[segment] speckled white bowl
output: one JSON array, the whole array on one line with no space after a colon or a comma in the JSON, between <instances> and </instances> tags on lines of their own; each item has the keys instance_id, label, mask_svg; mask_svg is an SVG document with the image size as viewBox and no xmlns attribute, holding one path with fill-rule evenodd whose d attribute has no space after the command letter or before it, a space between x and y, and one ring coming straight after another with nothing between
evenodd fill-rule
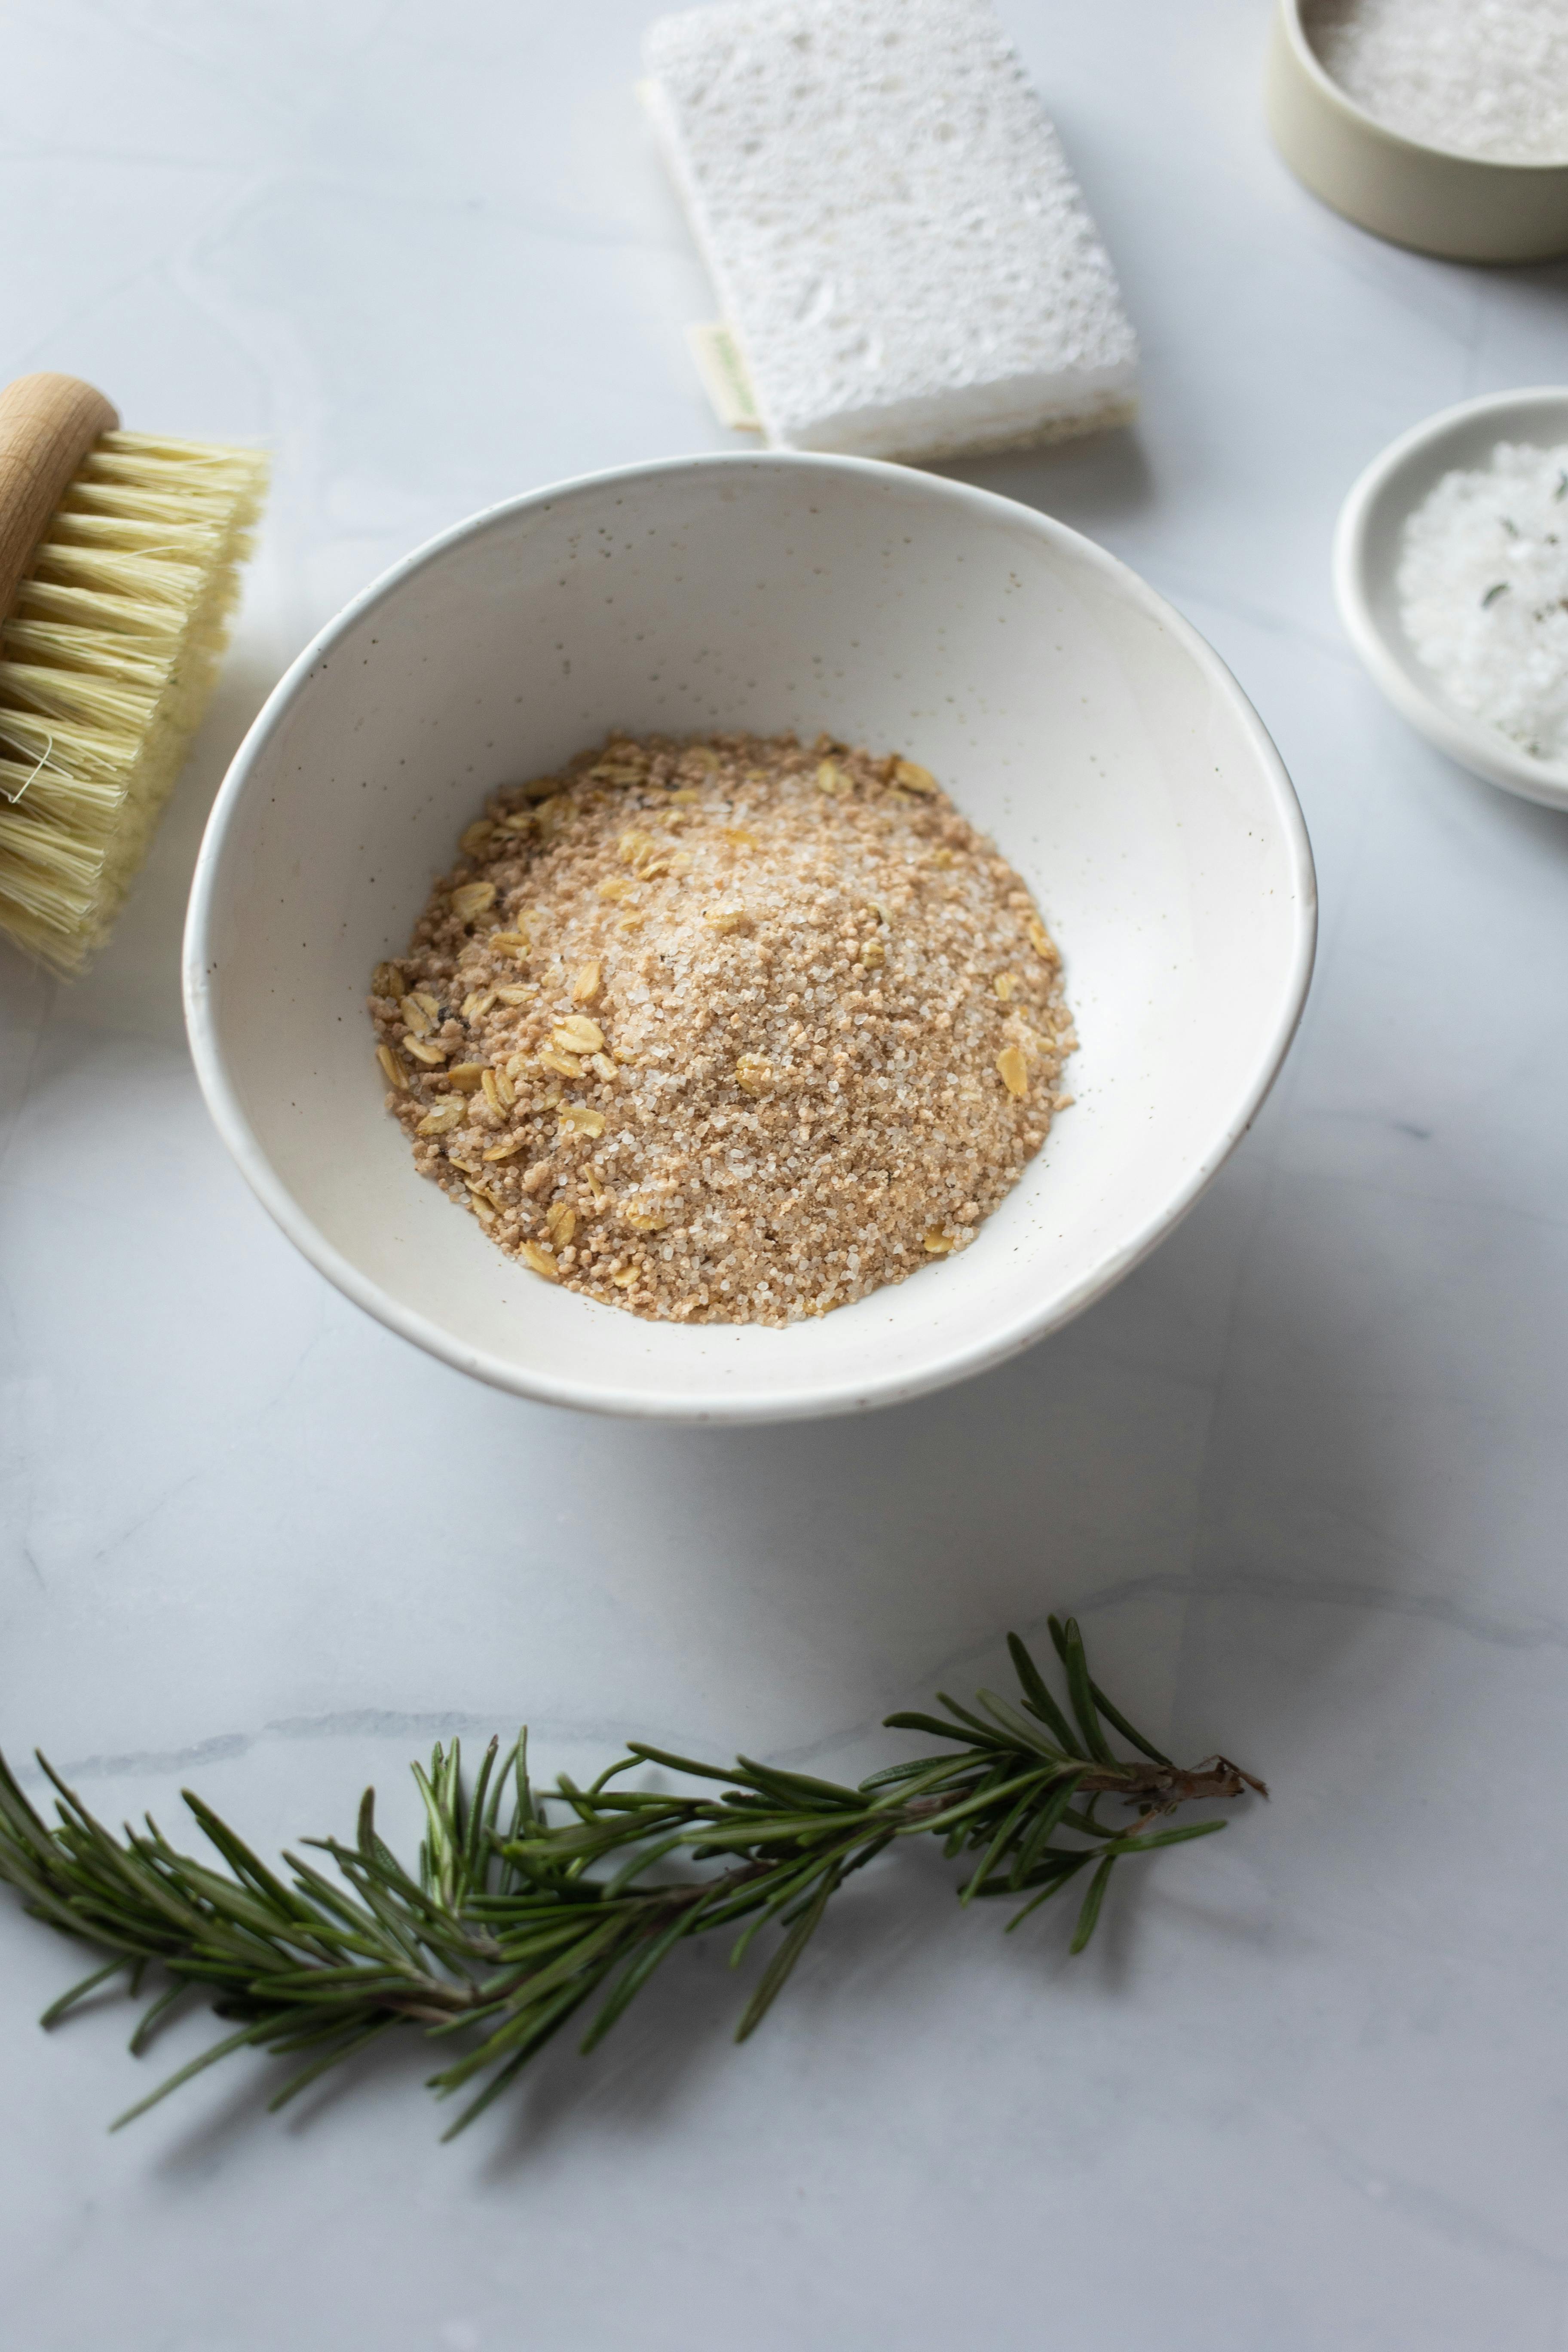
<instances>
[{"instance_id":1,"label":"speckled white bowl","mask_svg":"<svg viewBox=\"0 0 1568 2352\"><path fill-rule=\"evenodd\" d=\"M750 455L672 460L595 477L500 505L430 543L356 599L283 677L239 751L215 807L193 887L184 960L188 1027L214 1118L263 1203L318 1268L383 1322L463 1370L529 1398L671 1421L752 1422L850 1412L931 1391L1024 1349L1102 1295L1165 1234L1205 1189L1254 1116L1288 1048L1310 981L1316 917L1311 855L1289 780L1254 711L1210 647L1132 573L1069 529L1000 498L930 475L850 458ZM654 1324L557 1290L519 1268L414 1170L401 1132L385 1114L363 1003L374 962L402 949L431 881L492 786L549 768L609 728L819 731L905 751L934 770L1029 879L1060 943L1084 1045L1068 1069L1079 1101L969 1251L851 1307L789 1328Z\"/></svg>"},{"instance_id":2,"label":"speckled white bowl","mask_svg":"<svg viewBox=\"0 0 1568 2352\"><path fill-rule=\"evenodd\" d=\"M1440 679L1422 664L1403 626L1397 582L1405 521L1448 471L1485 469L1498 443L1507 441L1549 448L1568 443L1568 387L1542 387L1482 396L1429 417L1385 448L1353 485L1339 517L1333 552L1334 590L1342 622L1363 662L1389 701L1431 744L1470 772L1519 796L1555 808L1568 808L1568 762L1536 759L1483 720L1445 698Z\"/></svg>"}]
</instances>

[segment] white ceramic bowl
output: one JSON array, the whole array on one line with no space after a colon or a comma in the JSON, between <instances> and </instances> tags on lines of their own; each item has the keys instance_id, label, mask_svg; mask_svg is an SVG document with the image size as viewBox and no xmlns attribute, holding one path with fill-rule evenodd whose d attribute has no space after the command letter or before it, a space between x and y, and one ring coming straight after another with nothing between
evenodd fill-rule
<instances>
[{"instance_id":1,"label":"white ceramic bowl","mask_svg":"<svg viewBox=\"0 0 1568 2352\"><path fill-rule=\"evenodd\" d=\"M1340 514L1333 553L1334 593L1343 624L1370 674L1394 706L1434 746L1470 772L1524 798L1552 807L1568 808L1568 764L1532 758L1495 729L1445 699L1438 677L1421 664L1403 627L1396 584L1405 521L1449 470L1484 468L1500 440L1547 447L1568 443L1568 389L1548 387L1489 395L1453 407L1418 425L1384 450L1355 483Z\"/></svg>"},{"instance_id":2,"label":"white ceramic bowl","mask_svg":"<svg viewBox=\"0 0 1568 2352\"><path fill-rule=\"evenodd\" d=\"M354 601L283 677L240 750L215 807L195 880L184 952L187 1017L197 1070L216 1121L261 1201L317 1267L382 1321L461 1370L527 1397L656 1419L747 1422L848 1412L932 1390L1023 1349L1102 1295L1167 1233L1209 1182L1257 1111L1292 1036L1310 979L1316 917L1311 853L1288 776L1255 713L1215 653L1157 596L1106 552L1037 513L963 484L865 460L777 454L677 459L595 477L505 503L431 542ZM1061 945L1083 1047L1068 1068L1079 1102L968 1251L851 1307L786 1329L652 1323L551 1287L507 1259L413 1167L401 1132L385 1113L363 1002L374 961L403 948L431 882L492 786L548 769L614 725L636 730L829 730L927 763L1028 878Z\"/></svg>"}]
</instances>

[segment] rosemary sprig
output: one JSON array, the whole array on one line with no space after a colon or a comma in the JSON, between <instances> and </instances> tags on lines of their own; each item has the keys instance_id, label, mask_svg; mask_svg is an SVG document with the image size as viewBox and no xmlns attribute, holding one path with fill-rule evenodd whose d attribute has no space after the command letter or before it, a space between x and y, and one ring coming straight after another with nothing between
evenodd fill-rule
<instances>
[{"instance_id":1,"label":"rosemary sprig","mask_svg":"<svg viewBox=\"0 0 1568 2352\"><path fill-rule=\"evenodd\" d=\"M1014 1700L982 1690L972 1710L939 1693L946 1717L897 1713L886 1724L934 1736L947 1749L885 1768L855 1789L746 1759L726 1769L636 1742L586 1790L563 1776L547 1798L530 1786L524 1736L503 1756L493 1739L468 1790L457 1741L414 1771L426 1818L416 1873L410 1874L378 1835L367 1790L353 1844L311 1840L337 1874L286 1854L287 1881L266 1867L200 1798L184 1800L222 1868L179 1853L152 1821L117 1840L39 1757L58 1792L54 1826L40 1818L0 1759L0 1870L33 1915L109 1956L45 2013L46 2027L121 1971L134 1997L153 1963L163 1978L131 2039L137 2055L183 1994L200 1987L233 2030L119 2117L122 2125L232 2050L258 2047L303 2062L269 2104L275 2109L385 2031L408 2024L462 2046L430 2081L440 2096L469 2093L446 2137L470 2124L574 2013L597 2001L580 2044L586 2053L605 2036L676 1945L698 1934L736 1928L731 1965L738 1966L763 1928L782 1931L736 2030L742 2042L760 2024L844 1880L906 1837L933 1834L975 1858L959 1898L1018 1897L1011 1928L1088 1872L1071 1949L1081 1951L1094 1931L1111 1870L1121 1858L1215 1832L1224 1821L1157 1826L1183 1802L1235 1798L1263 1784L1220 1757L1184 1772L1131 1727L1090 1678L1077 1622L1049 1620L1065 1675L1070 1719L1016 1635L1008 1640L1020 1690ZM707 1795L622 1786L622 1775L649 1765L720 1787ZM1095 1818L1105 1797L1136 1809L1118 1826ZM1107 1724L1139 1751L1136 1762L1114 1755Z\"/></svg>"}]
</instances>

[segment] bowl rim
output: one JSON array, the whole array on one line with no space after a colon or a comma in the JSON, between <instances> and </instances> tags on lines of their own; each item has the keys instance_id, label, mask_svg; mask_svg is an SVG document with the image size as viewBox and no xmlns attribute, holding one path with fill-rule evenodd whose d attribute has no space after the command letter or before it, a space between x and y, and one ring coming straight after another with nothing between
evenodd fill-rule
<instances>
[{"instance_id":1,"label":"bowl rim","mask_svg":"<svg viewBox=\"0 0 1568 2352\"><path fill-rule=\"evenodd\" d=\"M1295 63L1309 78L1317 90L1356 127L1393 149L1423 157L1434 157L1480 173L1545 180L1568 180L1568 157L1547 161L1484 156L1435 142L1418 139L1381 121L1353 98L1329 72L1313 47L1302 20L1302 0L1279 0L1279 16Z\"/></svg>"},{"instance_id":2,"label":"bowl rim","mask_svg":"<svg viewBox=\"0 0 1568 2352\"><path fill-rule=\"evenodd\" d=\"M668 1423L744 1425L820 1418L894 1405L975 1375L1017 1354L1095 1304L1166 1237L1201 1198L1258 1114L1278 1075L1301 1018L1314 962L1317 928L1316 875L1305 819L1279 752L1232 673L1201 635L1130 567L1079 532L1031 507L961 481L874 459L819 453L742 451L689 454L593 471L491 504L421 543L362 589L314 635L276 684L236 752L210 812L194 873L184 940L183 975L187 1033L200 1087L217 1130L252 1191L284 1234L332 1286L385 1327L458 1370L533 1402ZM710 1391L670 1398L650 1378L632 1386L535 1372L469 1345L363 1275L321 1233L277 1172L248 1120L229 1076L216 1022L209 972L215 966L213 919L218 876L243 795L273 732L326 655L416 572L449 550L532 509L662 477L724 471L803 471L862 478L984 516L1026 524L1066 547L1162 625L1187 653L1240 724L1274 804L1289 875L1289 918L1294 932L1279 1013L1246 1095L1196 1167L1115 1251L1053 1303L1002 1319L992 1332L914 1370L868 1381L810 1382L786 1391L738 1396L716 1370Z\"/></svg>"},{"instance_id":3,"label":"bowl rim","mask_svg":"<svg viewBox=\"0 0 1568 2352\"><path fill-rule=\"evenodd\" d=\"M1568 437L1568 384L1541 385L1481 395L1439 411L1396 437L1363 470L1342 503L1335 531L1332 556L1333 592L1342 624L1362 662L1390 704L1432 745L1474 775L1540 805L1568 809L1568 761L1538 760L1514 748L1500 731L1440 700L1436 687L1428 693L1394 651L1376 616L1369 583L1369 540L1374 509L1401 469L1485 418L1501 425L1531 405L1551 402L1563 407L1564 437Z\"/></svg>"}]
</instances>

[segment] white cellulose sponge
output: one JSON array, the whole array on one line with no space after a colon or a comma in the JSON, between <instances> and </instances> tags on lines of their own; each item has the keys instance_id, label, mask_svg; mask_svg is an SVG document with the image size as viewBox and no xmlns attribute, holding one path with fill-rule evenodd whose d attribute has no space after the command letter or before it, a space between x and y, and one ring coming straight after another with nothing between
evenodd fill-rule
<instances>
[{"instance_id":1,"label":"white cellulose sponge","mask_svg":"<svg viewBox=\"0 0 1568 2352\"><path fill-rule=\"evenodd\" d=\"M1135 408L1136 344L1111 266L1052 127L986 0L735 0L660 19L646 36L647 100L747 370L764 431L773 446L917 460L1064 437L1127 420Z\"/></svg>"}]
</instances>

